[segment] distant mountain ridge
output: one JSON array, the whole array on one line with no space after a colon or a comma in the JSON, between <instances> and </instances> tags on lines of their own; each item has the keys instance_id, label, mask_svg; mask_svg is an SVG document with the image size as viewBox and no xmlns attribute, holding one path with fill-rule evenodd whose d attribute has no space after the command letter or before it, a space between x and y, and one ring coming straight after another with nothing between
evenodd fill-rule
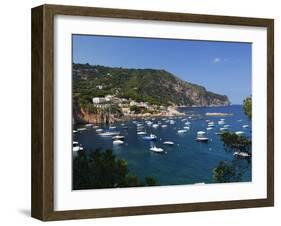
<instances>
[{"instance_id":1,"label":"distant mountain ridge","mask_svg":"<svg viewBox=\"0 0 281 226\"><path fill-rule=\"evenodd\" d=\"M227 96L214 93L209 91L204 87L199 85L184 81L167 71L155 69L132 69L117 67L110 67L98 65L80 64L73 63L73 97L80 102L91 102L92 97L102 97L108 95L114 95L121 98L125 98L141 102L147 102L151 104L169 106L169 105L182 106L226 106L231 104Z\"/></svg>"}]
</instances>

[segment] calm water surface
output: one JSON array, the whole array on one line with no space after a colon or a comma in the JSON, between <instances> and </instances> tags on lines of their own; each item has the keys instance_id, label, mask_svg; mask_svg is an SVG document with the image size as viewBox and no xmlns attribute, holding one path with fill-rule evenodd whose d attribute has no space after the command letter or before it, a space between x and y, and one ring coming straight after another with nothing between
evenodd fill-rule
<instances>
[{"instance_id":1,"label":"calm water surface","mask_svg":"<svg viewBox=\"0 0 281 226\"><path fill-rule=\"evenodd\" d=\"M243 112L242 106L238 105L225 107L203 107L181 108L180 111L185 112L187 116L179 117L173 117L176 123L172 125L166 122L169 118L165 117L158 117L153 120L150 118L149 120L156 124L161 122L161 125L157 128L148 127L141 119L134 120L141 123L145 126L143 130L149 134L150 132L156 135L157 139L153 144L164 149L166 153L162 154L155 153L149 150L152 144L150 141L144 140L142 136L136 134L136 123L132 120L121 123L117 123L110 126L116 126L116 130L125 136L124 144L120 145L113 145L112 137L103 137L99 135L94 128L87 128L87 130L74 134L73 140L78 141L87 150L94 150L98 148L107 149L112 149L114 154L118 157L127 161L128 165L130 171L142 179L147 176L151 176L155 177L159 185L193 184L194 183L212 183L212 172L221 160L241 165L243 169L243 173L241 181L251 181L251 164L245 160L236 161L232 151L226 151L223 146L220 136L216 134L223 125L218 125L218 121L223 117L225 120L225 124L230 125L230 131L244 131L246 136L251 137L251 123ZM196 142L197 131L205 131L206 135L209 139L208 143ZM190 123L190 129L187 133L179 134L176 132L185 126L186 118ZM231 116L206 116L206 112L212 112L231 113ZM212 130L206 130L208 123L206 120L212 120L215 124ZM172 146L163 145L163 141L172 141L176 144ZM160 126L164 124L168 126L165 129ZM243 125L249 125L249 128L242 128ZM101 125L98 127L106 129L107 127ZM125 125L128 129L122 129Z\"/></svg>"}]
</instances>

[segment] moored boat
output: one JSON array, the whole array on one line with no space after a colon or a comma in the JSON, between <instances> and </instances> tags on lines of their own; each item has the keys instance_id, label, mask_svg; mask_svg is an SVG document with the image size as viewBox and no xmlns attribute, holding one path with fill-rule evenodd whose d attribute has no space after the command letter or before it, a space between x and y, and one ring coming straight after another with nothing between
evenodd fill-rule
<instances>
[{"instance_id":1,"label":"moored boat","mask_svg":"<svg viewBox=\"0 0 281 226\"><path fill-rule=\"evenodd\" d=\"M166 141L164 142L163 143L163 144L168 145L174 145L174 142L170 141Z\"/></svg>"},{"instance_id":2,"label":"moored boat","mask_svg":"<svg viewBox=\"0 0 281 226\"><path fill-rule=\"evenodd\" d=\"M154 144L150 149L151 151L155 152L160 153L164 151L164 149L156 147Z\"/></svg>"},{"instance_id":3,"label":"moored boat","mask_svg":"<svg viewBox=\"0 0 281 226\"><path fill-rule=\"evenodd\" d=\"M113 144L119 145L124 143L124 141L120 140L115 140L114 139Z\"/></svg>"},{"instance_id":4,"label":"moored boat","mask_svg":"<svg viewBox=\"0 0 281 226\"><path fill-rule=\"evenodd\" d=\"M157 136L153 134L148 135L150 136L144 136L143 139L148 140L156 140L157 138Z\"/></svg>"}]
</instances>

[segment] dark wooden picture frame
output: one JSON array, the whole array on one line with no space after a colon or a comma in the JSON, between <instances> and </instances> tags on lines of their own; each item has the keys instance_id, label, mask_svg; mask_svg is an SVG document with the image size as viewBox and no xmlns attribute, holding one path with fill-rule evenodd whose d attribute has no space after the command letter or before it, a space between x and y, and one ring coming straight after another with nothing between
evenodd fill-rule
<instances>
[{"instance_id":1,"label":"dark wooden picture frame","mask_svg":"<svg viewBox=\"0 0 281 226\"><path fill-rule=\"evenodd\" d=\"M32 217L45 221L56 220L108 217L147 214L153 214L195 211L227 209L274 206L274 23L273 19L249 18L240 17L218 16L174 13L115 9L52 5L43 5L32 9L32 122L32 194L31 211ZM190 22L199 23L233 25L263 27L267 28L267 198L263 199L255 199L232 201L204 202L205 203L184 203L164 205L115 208L87 209L64 211L54 211L54 155L53 151L54 115L54 64L53 60L54 56L54 15L87 16L149 20L162 21Z\"/></svg>"}]
</instances>

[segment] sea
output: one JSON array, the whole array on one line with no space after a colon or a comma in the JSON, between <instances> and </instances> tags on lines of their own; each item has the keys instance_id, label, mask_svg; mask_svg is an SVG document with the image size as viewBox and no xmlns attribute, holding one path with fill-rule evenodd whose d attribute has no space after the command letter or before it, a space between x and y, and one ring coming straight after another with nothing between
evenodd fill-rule
<instances>
[{"instance_id":1,"label":"sea","mask_svg":"<svg viewBox=\"0 0 281 226\"><path fill-rule=\"evenodd\" d=\"M223 160L242 172L238 182L250 182L252 179L252 170L251 161L244 159L238 159L234 156L234 152L224 147L219 134L221 128L227 125L229 131L235 132L240 131L244 132L245 136L251 139L251 122L245 114L242 105L233 105L221 107L191 107L179 108L179 112L184 112L186 116L164 117L154 117L143 119L139 118L130 120L125 122L119 122L109 126L117 127L110 131L119 131L121 135L125 136L124 143L119 145L113 144L112 136L106 137L102 136L96 131L97 127L108 130L108 125L86 126L87 129L73 134L73 141L77 141L86 151L93 151L99 148L103 150L111 149L117 158L126 160L129 168L130 172L136 175L142 180L147 176L151 176L155 178L158 186L165 185L180 185L202 183L214 183L213 176L213 170ZM154 141L145 140L143 135L137 135L137 124L141 124L144 126L141 130L147 132L148 136L151 133L156 135L157 139ZM206 132L205 136L209 138L208 142L198 142L196 139L198 130ZM150 150L153 145L164 150L162 153L156 153ZM226 113L229 115L221 116L207 116L206 113ZM155 124L159 125L157 128L147 125L148 120ZM187 126L191 127L184 133L178 133L178 130L182 130ZM213 128L207 131L208 123L214 122ZM162 143L166 141L172 141L175 145L166 145ZM225 123L223 126L217 123L223 119ZM174 120L174 124L170 124L170 120ZM243 125L248 125L248 128L244 128ZM168 125L163 128L162 125Z\"/></svg>"}]
</instances>

